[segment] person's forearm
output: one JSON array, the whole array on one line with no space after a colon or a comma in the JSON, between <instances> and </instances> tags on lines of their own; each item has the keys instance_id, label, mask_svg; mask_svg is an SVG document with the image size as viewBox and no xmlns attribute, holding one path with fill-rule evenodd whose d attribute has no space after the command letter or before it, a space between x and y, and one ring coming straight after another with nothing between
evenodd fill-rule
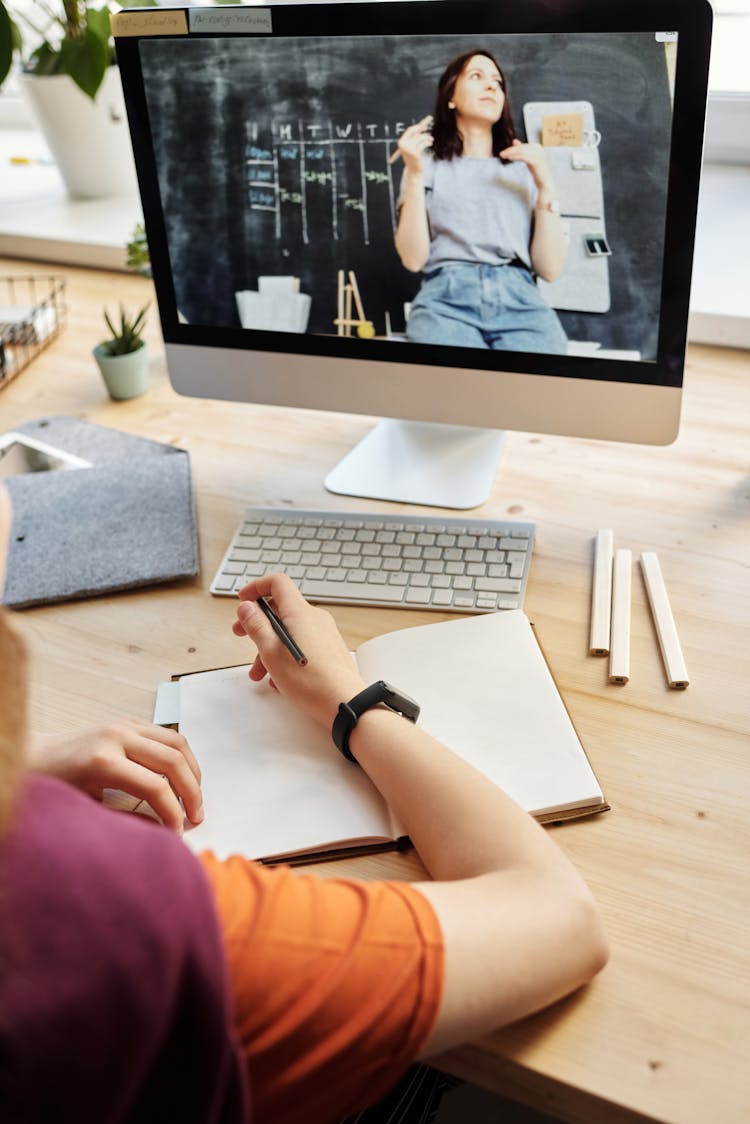
<instances>
[{"instance_id":1,"label":"person's forearm","mask_svg":"<svg viewBox=\"0 0 750 1124\"><path fill-rule=\"evenodd\" d=\"M439 1013L420 1054L425 1058L524 1015L579 986L599 970L606 959L606 942L592 897L579 875L546 833L490 781L420 729L390 710L377 708L363 713L348 738L352 754L375 784L411 838L434 881L417 882L417 888L430 903L442 933L445 971ZM257 681L270 674L281 694L285 693L328 732L341 702L361 692L362 681L329 613L307 606L286 575L277 574L251 580L241 592L234 632L254 640L259 653L250 676ZM308 656L309 664L301 669L276 638L265 616L254 603L259 596L272 596L280 614Z\"/></svg>"},{"instance_id":2,"label":"person's forearm","mask_svg":"<svg viewBox=\"0 0 750 1124\"><path fill-rule=\"evenodd\" d=\"M433 879L447 880L473 877L490 871L517 868L577 876L571 865L540 826L498 787L440 743L393 712L377 708L362 715L349 742L359 765L366 771L408 833Z\"/></svg>"},{"instance_id":3,"label":"person's forearm","mask_svg":"<svg viewBox=\"0 0 750 1124\"><path fill-rule=\"evenodd\" d=\"M446 976L440 1016L420 1056L427 1057L535 1011L581 986L602 968L608 957L607 939L592 896L582 877L546 832L494 784L440 744L393 712L374 710L363 715L350 738L351 750L398 816L434 881L417 884L438 915L446 949Z\"/></svg>"},{"instance_id":4,"label":"person's forearm","mask_svg":"<svg viewBox=\"0 0 750 1124\"><path fill-rule=\"evenodd\" d=\"M560 214L545 209L553 197L553 189L540 191L534 218L534 230L530 250L531 259L534 270L543 280L551 282L557 279L562 273L567 252L567 246L563 234Z\"/></svg>"},{"instance_id":5,"label":"person's forearm","mask_svg":"<svg viewBox=\"0 0 750 1124\"><path fill-rule=\"evenodd\" d=\"M405 180L402 205L395 240L395 246L404 267L413 272L420 272L428 259L430 238L425 202L423 178L420 174L408 173Z\"/></svg>"}]
</instances>

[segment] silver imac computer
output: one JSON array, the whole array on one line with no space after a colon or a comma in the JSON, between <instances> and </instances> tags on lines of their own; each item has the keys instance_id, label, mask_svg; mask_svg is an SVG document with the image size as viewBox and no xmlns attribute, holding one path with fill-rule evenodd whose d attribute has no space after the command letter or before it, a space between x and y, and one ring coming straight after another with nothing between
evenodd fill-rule
<instances>
[{"instance_id":1,"label":"silver imac computer","mask_svg":"<svg viewBox=\"0 0 750 1124\"><path fill-rule=\"evenodd\" d=\"M478 506L490 490L505 428L657 445L670 443L678 431L710 45L711 10L706 0L366 0L362 2L140 9L118 13L113 20L170 378L179 394L374 415L384 421L325 479L328 489L345 494L459 508Z\"/></svg>"}]
</instances>

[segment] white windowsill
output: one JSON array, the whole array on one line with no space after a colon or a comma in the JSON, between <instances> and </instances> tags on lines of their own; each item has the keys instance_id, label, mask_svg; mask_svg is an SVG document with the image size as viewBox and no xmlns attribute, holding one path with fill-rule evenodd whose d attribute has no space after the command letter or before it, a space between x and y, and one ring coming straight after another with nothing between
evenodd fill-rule
<instances>
[{"instance_id":1,"label":"white windowsill","mask_svg":"<svg viewBox=\"0 0 750 1124\"><path fill-rule=\"evenodd\" d=\"M41 136L36 130L0 129L0 255L50 262L122 270L126 268L126 247L135 227L143 218L138 195L88 200L70 200L55 164L34 162L49 159L49 153ZM33 162L26 164L11 164L11 157L23 157Z\"/></svg>"}]
</instances>

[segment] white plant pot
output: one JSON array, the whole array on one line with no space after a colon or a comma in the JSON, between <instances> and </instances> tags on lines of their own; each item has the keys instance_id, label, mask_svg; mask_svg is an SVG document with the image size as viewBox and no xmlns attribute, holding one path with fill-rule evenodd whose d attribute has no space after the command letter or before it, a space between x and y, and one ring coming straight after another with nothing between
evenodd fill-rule
<instances>
[{"instance_id":1,"label":"white plant pot","mask_svg":"<svg viewBox=\"0 0 750 1124\"><path fill-rule=\"evenodd\" d=\"M82 92L68 75L42 76L22 74L20 80L46 142L57 164L69 195L78 198L97 198L118 195L138 195L138 190L130 136L118 66L109 66L94 102Z\"/></svg>"},{"instance_id":2,"label":"white plant pot","mask_svg":"<svg viewBox=\"0 0 750 1124\"><path fill-rule=\"evenodd\" d=\"M145 393L149 386L149 371L147 347L145 342L134 352L122 355L109 355L106 350L106 345L103 341L94 347L93 353L111 398L121 400L137 397Z\"/></svg>"}]
</instances>

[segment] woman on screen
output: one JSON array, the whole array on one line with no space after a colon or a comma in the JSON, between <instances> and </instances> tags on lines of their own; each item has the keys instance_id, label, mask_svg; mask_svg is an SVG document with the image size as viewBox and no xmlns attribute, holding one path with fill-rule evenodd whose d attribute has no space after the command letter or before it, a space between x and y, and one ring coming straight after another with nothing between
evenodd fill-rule
<instances>
[{"instance_id":1,"label":"woman on screen","mask_svg":"<svg viewBox=\"0 0 750 1124\"><path fill-rule=\"evenodd\" d=\"M535 274L550 282L562 273L566 250L552 178L541 146L516 139L504 74L492 54L479 50L462 53L450 62L439 80L435 112L404 131L397 146L405 167L399 201L400 211L395 244L403 265L412 272L424 271L422 284L408 317L407 338L414 342L558 354L566 352L566 337L556 313L543 300L536 287Z\"/></svg>"}]
</instances>

